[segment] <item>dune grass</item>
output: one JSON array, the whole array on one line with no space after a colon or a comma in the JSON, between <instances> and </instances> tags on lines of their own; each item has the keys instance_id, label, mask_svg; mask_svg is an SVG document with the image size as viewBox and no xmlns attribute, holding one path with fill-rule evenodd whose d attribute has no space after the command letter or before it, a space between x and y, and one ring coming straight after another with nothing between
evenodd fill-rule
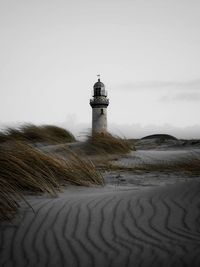
<instances>
[{"instance_id":1,"label":"dune grass","mask_svg":"<svg viewBox=\"0 0 200 267\"><path fill-rule=\"evenodd\" d=\"M111 163L113 162L108 162L104 165L104 169L115 170L124 170L134 172L141 171L145 173L146 172L158 172L173 173L177 173L179 172L191 177L198 176L200 176L200 161L199 157L194 159L185 159L181 161L168 162L164 163L149 163L151 164L143 163L143 164L131 167L129 166L123 166L115 164Z\"/></svg>"},{"instance_id":2,"label":"dune grass","mask_svg":"<svg viewBox=\"0 0 200 267\"><path fill-rule=\"evenodd\" d=\"M68 142L73 142L75 141L75 137L68 131L67 130L57 126L51 125L44 125L38 126L31 124L26 124L16 128L8 128L0 133L0 143L4 142L13 141L25 141L33 144L35 143L54 144Z\"/></svg>"},{"instance_id":3,"label":"dune grass","mask_svg":"<svg viewBox=\"0 0 200 267\"><path fill-rule=\"evenodd\" d=\"M200 159L198 158L194 159L189 159L181 161L173 162L163 164L147 164L142 168L148 171L158 171L163 172L161 171L170 172L182 172L188 175L189 176L199 176L200 174Z\"/></svg>"},{"instance_id":4,"label":"dune grass","mask_svg":"<svg viewBox=\"0 0 200 267\"><path fill-rule=\"evenodd\" d=\"M100 155L105 154L103 155L110 154L118 154L128 153L132 150L135 150L134 146L127 140L122 138L113 136L109 133L93 133L92 135L88 136L88 138L86 142L84 147L85 153L93 155Z\"/></svg>"},{"instance_id":5,"label":"dune grass","mask_svg":"<svg viewBox=\"0 0 200 267\"><path fill-rule=\"evenodd\" d=\"M29 192L46 192L53 196L62 188L62 186L67 184L83 186L98 185L102 185L104 182L103 178L92 162L86 159L83 159L74 153L71 153L67 160L62 160L55 157L55 155L46 154L38 149L28 144L20 142L14 142L6 144L0 146L0 184L1 188L0 193L0 219L9 219L17 211L19 204L18 204L20 200L25 200L23 196Z\"/></svg>"},{"instance_id":6,"label":"dune grass","mask_svg":"<svg viewBox=\"0 0 200 267\"><path fill-rule=\"evenodd\" d=\"M3 178L0 177L0 217L0 221L5 220L11 220L14 215L19 207L19 206L18 202L25 199L24 198L23 195L17 190L15 186L14 186L8 182Z\"/></svg>"}]
</instances>

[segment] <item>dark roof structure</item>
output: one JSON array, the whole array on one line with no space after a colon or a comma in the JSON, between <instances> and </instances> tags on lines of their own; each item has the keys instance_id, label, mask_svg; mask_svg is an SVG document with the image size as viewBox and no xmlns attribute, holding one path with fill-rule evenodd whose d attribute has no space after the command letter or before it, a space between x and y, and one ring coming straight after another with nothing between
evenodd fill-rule
<instances>
[{"instance_id":1,"label":"dark roof structure","mask_svg":"<svg viewBox=\"0 0 200 267\"><path fill-rule=\"evenodd\" d=\"M93 87L96 88L105 88L105 86L100 80L100 79L97 80L99 81L95 83Z\"/></svg>"}]
</instances>

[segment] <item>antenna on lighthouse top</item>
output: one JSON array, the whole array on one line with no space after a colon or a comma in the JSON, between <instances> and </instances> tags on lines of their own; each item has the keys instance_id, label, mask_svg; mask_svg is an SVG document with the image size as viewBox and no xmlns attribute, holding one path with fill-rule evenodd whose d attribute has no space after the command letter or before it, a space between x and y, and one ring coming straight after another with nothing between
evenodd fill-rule
<instances>
[{"instance_id":1,"label":"antenna on lighthouse top","mask_svg":"<svg viewBox=\"0 0 200 267\"><path fill-rule=\"evenodd\" d=\"M98 74L97 76L98 78L99 83L100 81L100 74Z\"/></svg>"}]
</instances>

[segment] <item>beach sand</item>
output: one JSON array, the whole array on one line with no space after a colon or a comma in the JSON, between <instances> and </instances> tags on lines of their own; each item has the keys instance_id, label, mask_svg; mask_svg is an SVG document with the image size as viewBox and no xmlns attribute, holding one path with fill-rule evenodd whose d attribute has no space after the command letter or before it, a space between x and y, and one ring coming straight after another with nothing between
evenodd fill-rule
<instances>
[{"instance_id":1,"label":"beach sand","mask_svg":"<svg viewBox=\"0 0 200 267\"><path fill-rule=\"evenodd\" d=\"M79 187L70 187L60 194L58 198L49 198L45 196L30 196L28 199L34 211L22 204L20 212L12 224L6 223L1 223L0 230L0 266L17 266L21 267L36 266L90 267L95 266L104 267L123 267L127 266L142 267L151 266L156 267L200 266L200 183L192 181L156 187L147 187L139 188L108 185L102 188L98 187L89 188Z\"/></svg>"}]
</instances>

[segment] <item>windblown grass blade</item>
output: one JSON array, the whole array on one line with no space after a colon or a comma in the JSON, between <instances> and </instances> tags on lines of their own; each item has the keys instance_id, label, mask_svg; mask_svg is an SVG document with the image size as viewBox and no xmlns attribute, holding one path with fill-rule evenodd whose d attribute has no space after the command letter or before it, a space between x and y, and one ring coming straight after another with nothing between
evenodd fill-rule
<instances>
[{"instance_id":1,"label":"windblown grass blade","mask_svg":"<svg viewBox=\"0 0 200 267\"><path fill-rule=\"evenodd\" d=\"M73 142L75 141L75 137L68 131L67 130L57 126L51 125L44 125L38 126L31 124L26 124L16 129L14 128L8 128L4 131L0 133L0 143L11 141L25 141L33 144L37 143L52 144L69 142Z\"/></svg>"},{"instance_id":2,"label":"windblown grass blade","mask_svg":"<svg viewBox=\"0 0 200 267\"><path fill-rule=\"evenodd\" d=\"M94 133L90 136L88 136L88 139L85 144L85 149L87 154L111 154L124 153L128 153L132 150L135 150L134 146L129 143L128 140L113 136L111 134L107 133Z\"/></svg>"},{"instance_id":3,"label":"windblown grass blade","mask_svg":"<svg viewBox=\"0 0 200 267\"><path fill-rule=\"evenodd\" d=\"M15 213L19 205L18 204L19 200L24 200L23 195L28 192L46 192L53 196L56 196L57 191L60 190L60 184L69 184L82 186L97 185L102 185L104 181L102 176L96 169L93 163L89 160L80 158L77 154L71 152L69 157L66 161L55 157L55 155L46 154L38 149L28 144L20 142L12 142L0 146L0 184L1 188L0 193L0 218L8 219Z\"/></svg>"}]
</instances>

